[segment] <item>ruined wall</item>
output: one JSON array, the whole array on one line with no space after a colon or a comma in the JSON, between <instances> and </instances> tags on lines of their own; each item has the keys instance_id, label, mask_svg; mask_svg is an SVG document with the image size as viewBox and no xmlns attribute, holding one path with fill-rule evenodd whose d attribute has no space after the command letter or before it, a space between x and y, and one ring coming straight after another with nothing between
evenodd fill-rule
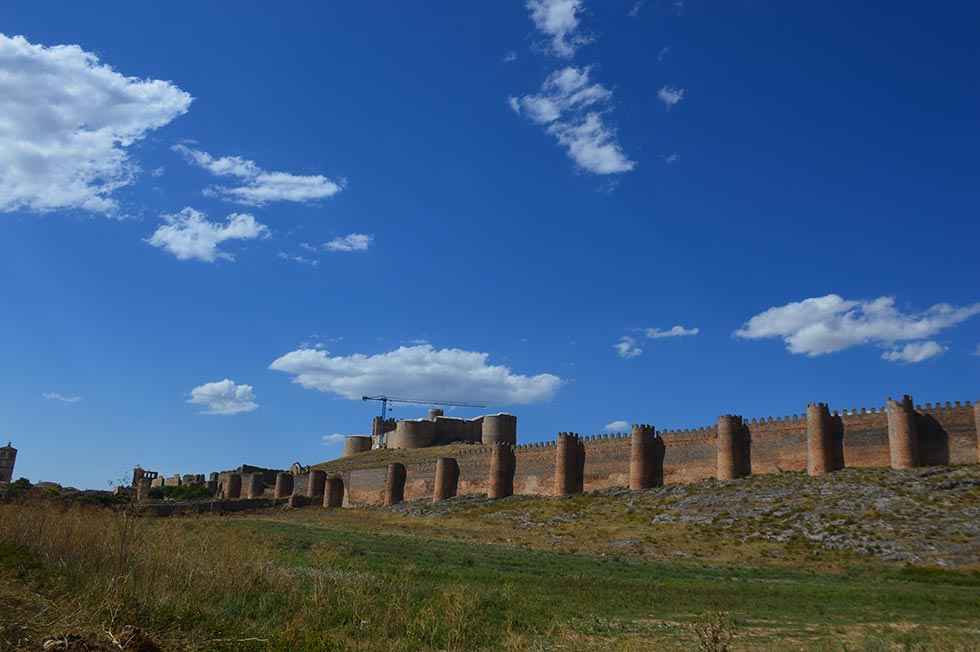
<instances>
[{"instance_id":1,"label":"ruined wall","mask_svg":"<svg viewBox=\"0 0 980 652\"><path fill-rule=\"evenodd\" d=\"M977 424L972 404L916 405L920 465L976 463L978 454ZM751 472L757 474L807 470L806 416L802 414L785 417L744 420L751 442ZM831 413L838 430L842 431L844 467L887 467L890 463L887 417L883 407L852 409ZM694 482L715 477L717 466L716 427L710 426L691 430L659 431L665 447L664 484ZM630 438L625 434L583 437L586 452L584 487L586 491L629 486ZM552 495L554 488L556 445L552 441L515 447L517 469L514 480L514 494ZM475 444L456 456L460 469L458 495L486 493L490 467L490 446ZM385 467L348 471L343 474L346 488L345 504L380 504L384 493ZM434 460L407 465L406 500L432 497L436 464Z\"/></svg>"}]
</instances>

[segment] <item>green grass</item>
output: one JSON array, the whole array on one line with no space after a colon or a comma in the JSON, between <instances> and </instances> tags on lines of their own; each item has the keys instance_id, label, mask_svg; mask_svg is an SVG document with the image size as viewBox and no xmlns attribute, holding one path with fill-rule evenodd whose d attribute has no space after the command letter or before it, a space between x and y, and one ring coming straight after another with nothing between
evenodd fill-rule
<instances>
[{"instance_id":1,"label":"green grass","mask_svg":"<svg viewBox=\"0 0 980 652\"><path fill-rule=\"evenodd\" d=\"M569 553L350 527L351 518L369 521L388 512L302 510L285 518L273 511L243 516L139 519L103 510L0 505L0 649L36 649L42 637L75 632L101 642L125 625L139 626L168 650L496 650L501 649L626 650L697 649L697 631L706 631L716 621L734 636L733 649L934 650L977 649L980 638L980 574L934 569L857 565L832 572L733 564L683 563Z\"/></svg>"}]
</instances>

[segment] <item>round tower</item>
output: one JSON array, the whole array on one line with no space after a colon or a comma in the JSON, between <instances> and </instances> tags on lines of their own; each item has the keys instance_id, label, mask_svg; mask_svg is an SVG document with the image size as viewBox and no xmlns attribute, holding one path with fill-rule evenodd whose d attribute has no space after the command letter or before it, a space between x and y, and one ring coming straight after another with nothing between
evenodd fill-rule
<instances>
[{"instance_id":1,"label":"round tower","mask_svg":"<svg viewBox=\"0 0 980 652\"><path fill-rule=\"evenodd\" d=\"M251 473L243 475L244 498L254 499L261 498L264 493L264 482L260 473Z\"/></svg>"},{"instance_id":2,"label":"round tower","mask_svg":"<svg viewBox=\"0 0 980 652\"><path fill-rule=\"evenodd\" d=\"M808 404L806 414L807 438L807 471L810 476L819 476L834 470L833 455L833 437L831 429L831 419L828 407L823 403Z\"/></svg>"},{"instance_id":3,"label":"round tower","mask_svg":"<svg viewBox=\"0 0 980 652\"><path fill-rule=\"evenodd\" d=\"M136 485L136 502L145 502L149 500L150 496L151 480L144 477L140 477Z\"/></svg>"},{"instance_id":4,"label":"round tower","mask_svg":"<svg viewBox=\"0 0 980 652\"><path fill-rule=\"evenodd\" d=\"M916 416L912 399L909 395L905 395L901 401L895 401L889 398L886 404L891 469L906 469L913 468L918 465L918 437Z\"/></svg>"},{"instance_id":5,"label":"round tower","mask_svg":"<svg viewBox=\"0 0 980 652\"><path fill-rule=\"evenodd\" d=\"M11 441L5 446L0 448L0 482L12 482L17 453L17 449L13 447Z\"/></svg>"},{"instance_id":6,"label":"round tower","mask_svg":"<svg viewBox=\"0 0 980 652\"><path fill-rule=\"evenodd\" d=\"M351 457L362 452L370 451L372 447L372 436L359 436L355 435L345 437L344 446L342 457L345 458Z\"/></svg>"},{"instance_id":7,"label":"round tower","mask_svg":"<svg viewBox=\"0 0 980 652\"><path fill-rule=\"evenodd\" d=\"M506 443L512 445L517 445L517 417L513 415L504 413L493 415L487 415L483 417L481 438L483 445L493 446L498 443Z\"/></svg>"},{"instance_id":8,"label":"round tower","mask_svg":"<svg viewBox=\"0 0 980 652\"><path fill-rule=\"evenodd\" d=\"M742 435L742 425L740 417L733 415L723 415L718 418L716 442L717 450L717 471L716 476L718 480L731 480L742 476L742 456L740 450Z\"/></svg>"},{"instance_id":9,"label":"round tower","mask_svg":"<svg viewBox=\"0 0 980 652\"><path fill-rule=\"evenodd\" d=\"M428 420L401 420L396 423L395 431L388 438L388 448L401 449L413 449L429 447L433 445L435 436L435 422Z\"/></svg>"},{"instance_id":10,"label":"round tower","mask_svg":"<svg viewBox=\"0 0 980 652\"><path fill-rule=\"evenodd\" d=\"M225 499L238 499L241 497L242 487L242 476L238 473L229 473L226 477L223 493Z\"/></svg>"},{"instance_id":11,"label":"round tower","mask_svg":"<svg viewBox=\"0 0 980 652\"><path fill-rule=\"evenodd\" d=\"M326 479L326 474L323 470L315 469L310 471L307 483L307 497L312 498L318 498L323 497Z\"/></svg>"},{"instance_id":12,"label":"round tower","mask_svg":"<svg viewBox=\"0 0 980 652\"><path fill-rule=\"evenodd\" d=\"M555 480L554 495L569 495L581 492L584 485L583 475L585 455L584 446L576 433L563 433L558 434L556 449Z\"/></svg>"},{"instance_id":13,"label":"round tower","mask_svg":"<svg viewBox=\"0 0 980 652\"><path fill-rule=\"evenodd\" d=\"M444 412L442 409L434 408L430 408L428 411L428 419L431 421L435 421L437 417L441 417L444 416Z\"/></svg>"},{"instance_id":14,"label":"round tower","mask_svg":"<svg viewBox=\"0 0 980 652\"><path fill-rule=\"evenodd\" d=\"M276 481L274 493L274 498L279 499L288 498L291 494L293 490L293 477L291 473L285 472L279 472L276 477Z\"/></svg>"},{"instance_id":15,"label":"round tower","mask_svg":"<svg viewBox=\"0 0 980 652\"><path fill-rule=\"evenodd\" d=\"M490 482L488 490L488 498L497 499L513 495L514 483L514 476L516 468L516 458L512 446L508 443L498 443L493 445L491 453L490 470Z\"/></svg>"},{"instance_id":16,"label":"round tower","mask_svg":"<svg viewBox=\"0 0 980 652\"><path fill-rule=\"evenodd\" d=\"M344 483L341 477L334 476L326 479L325 490L323 500L323 507L328 508L339 508L343 506L344 490Z\"/></svg>"},{"instance_id":17,"label":"round tower","mask_svg":"<svg viewBox=\"0 0 980 652\"><path fill-rule=\"evenodd\" d=\"M656 486L657 475L656 470L655 445L656 436L654 427L648 424L634 424L631 433L630 466L630 489L634 491L646 489ZM659 476L662 478L662 471Z\"/></svg>"},{"instance_id":18,"label":"round tower","mask_svg":"<svg viewBox=\"0 0 980 652\"><path fill-rule=\"evenodd\" d=\"M457 495L459 475L459 466L456 459L452 458L442 457L437 459L435 474L433 497L433 502L437 502Z\"/></svg>"},{"instance_id":19,"label":"round tower","mask_svg":"<svg viewBox=\"0 0 980 652\"><path fill-rule=\"evenodd\" d=\"M390 506L404 501L404 491L407 475L406 469L404 465L400 463L391 463L387 465L386 479L384 493L384 506Z\"/></svg>"}]
</instances>

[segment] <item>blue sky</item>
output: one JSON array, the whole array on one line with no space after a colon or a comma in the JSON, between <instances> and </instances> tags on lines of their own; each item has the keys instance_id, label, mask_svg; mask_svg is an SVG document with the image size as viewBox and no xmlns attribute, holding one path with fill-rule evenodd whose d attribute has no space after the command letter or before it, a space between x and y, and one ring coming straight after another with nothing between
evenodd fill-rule
<instances>
[{"instance_id":1,"label":"blue sky","mask_svg":"<svg viewBox=\"0 0 980 652\"><path fill-rule=\"evenodd\" d=\"M649 422L663 428L700 426L729 411L749 417L801 413L809 400L830 401L832 408L869 407L907 391L919 401L975 400L980 374L978 119L980 108L975 4L835 3L805 4L537 0L487 3L235 3L105 4L6 2L0 11L0 434L20 449L16 475L95 488L125 476L136 463L165 472L205 472L249 463L274 466L321 461L340 454L336 434L365 433L377 406L352 399L366 392L478 401L518 414L522 441L549 440L558 430L594 433L616 421ZM424 408L404 407L393 416L416 417Z\"/></svg>"}]
</instances>

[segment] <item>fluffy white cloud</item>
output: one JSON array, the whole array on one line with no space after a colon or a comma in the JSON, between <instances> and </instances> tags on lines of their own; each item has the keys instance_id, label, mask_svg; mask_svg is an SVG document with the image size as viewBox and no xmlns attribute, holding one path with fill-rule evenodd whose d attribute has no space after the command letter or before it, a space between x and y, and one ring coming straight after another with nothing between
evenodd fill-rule
<instances>
[{"instance_id":1,"label":"fluffy white cloud","mask_svg":"<svg viewBox=\"0 0 980 652\"><path fill-rule=\"evenodd\" d=\"M546 373L533 376L515 374L506 366L488 364L489 354L458 349L436 349L427 344L400 348L389 352L373 355L355 354L348 356L332 356L323 349L301 349L287 353L271 363L270 369L286 372L294 377L293 381L306 388L334 394L358 401L363 395L380 394L450 400L476 400L498 405L531 403L549 399L555 394L562 382L558 376Z\"/></svg>"},{"instance_id":2,"label":"fluffy white cloud","mask_svg":"<svg viewBox=\"0 0 980 652\"><path fill-rule=\"evenodd\" d=\"M336 433L328 435L322 435L322 441L323 445L331 446L343 443L345 438L343 434Z\"/></svg>"},{"instance_id":3,"label":"fluffy white cloud","mask_svg":"<svg viewBox=\"0 0 980 652\"><path fill-rule=\"evenodd\" d=\"M75 403L81 401L81 396L68 396L55 392L42 393L43 398L50 400L55 400L60 401L66 403Z\"/></svg>"},{"instance_id":4,"label":"fluffy white cloud","mask_svg":"<svg viewBox=\"0 0 980 652\"><path fill-rule=\"evenodd\" d=\"M222 242L235 239L248 240L268 235L268 228L257 222L251 214L230 214L225 223L207 221L205 214L187 206L180 213L162 216L166 224L160 226L147 241L151 245L166 250L181 260L198 260L206 262L213 262L218 259L234 261L234 255L217 248Z\"/></svg>"},{"instance_id":5,"label":"fluffy white cloud","mask_svg":"<svg viewBox=\"0 0 980 652\"><path fill-rule=\"evenodd\" d=\"M569 156L581 169L597 174L613 174L627 172L635 168L635 163L628 159L616 139L615 134L603 121L603 113L608 111L612 98L612 92L590 78L591 68L578 68L569 66L550 74L543 84L540 93L508 98L509 105L517 113L525 116L533 122L542 126L565 147Z\"/></svg>"},{"instance_id":6,"label":"fluffy white cloud","mask_svg":"<svg viewBox=\"0 0 980 652\"><path fill-rule=\"evenodd\" d=\"M338 237L324 244L324 249L335 252L343 252L364 251L368 249L373 241L373 235L354 233L344 236Z\"/></svg>"},{"instance_id":7,"label":"fluffy white cloud","mask_svg":"<svg viewBox=\"0 0 980 652\"><path fill-rule=\"evenodd\" d=\"M902 347L882 353L882 358L889 361L911 364L917 363L943 354L947 349L935 341L924 341L922 342L911 342Z\"/></svg>"},{"instance_id":8,"label":"fluffy white cloud","mask_svg":"<svg viewBox=\"0 0 980 652\"><path fill-rule=\"evenodd\" d=\"M609 423L604 426L604 430L607 432L624 432L630 429L630 423L624 420L616 420Z\"/></svg>"},{"instance_id":9,"label":"fluffy white cloud","mask_svg":"<svg viewBox=\"0 0 980 652\"><path fill-rule=\"evenodd\" d=\"M127 148L153 130L164 126L188 110L193 98L170 82L126 77L99 61L98 57L76 45L45 46L29 43L24 37L0 35L0 208L0 212L23 210L45 212L60 209L78 209L111 215L118 207L112 192L133 182L141 169L127 154Z\"/></svg>"},{"instance_id":10,"label":"fluffy white cloud","mask_svg":"<svg viewBox=\"0 0 980 652\"><path fill-rule=\"evenodd\" d=\"M847 300L835 294L831 294L771 308L751 318L734 335L747 339L759 339L781 337L791 353L815 356L836 352L861 344L873 344L889 347L900 341L924 340L975 315L980 313L980 303L957 307L947 304L937 304L920 313L903 313L895 308L895 300L891 297L882 297L869 301Z\"/></svg>"},{"instance_id":11,"label":"fluffy white cloud","mask_svg":"<svg viewBox=\"0 0 980 652\"><path fill-rule=\"evenodd\" d=\"M676 325L673 327L665 331L657 328L649 328L644 331L647 338L655 339L671 337L693 336L699 334L699 328L686 328L680 325Z\"/></svg>"},{"instance_id":12,"label":"fluffy white cloud","mask_svg":"<svg viewBox=\"0 0 980 652\"><path fill-rule=\"evenodd\" d=\"M584 9L583 0L528 0L527 7L531 14L531 18L537 29L550 38L549 51L557 56L564 58L572 57L578 47L589 42L590 38L577 32L579 25L578 17Z\"/></svg>"},{"instance_id":13,"label":"fluffy white cloud","mask_svg":"<svg viewBox=\"0 0 980 652\"><path fill-rule=\"evenodd\" d=\"M682 88L676 88L668 86L664 86L658 90L657 97L664 103L668 110L683 100L686 94L686 90Z\"/></svg>"},{"instance_id":14,"label":"fluffy white cloud","mask_svg":"<svg viewBox=\"0 0 980 652\"><path fill-rule=\"evenodd\" d=\"M331 197L342 190L344 182L332 180L322 175L296 175L284 172L271 172L263 170L254 162L237 156L215 157L206 152L179 144L172 146L173 150L179 153L189 162L208 171L215 176L235 177L242 180L244 184L237 186L211 186L204 191L206 195L219 197L241 204L257 206L276 201L304 202Z\"/></svg>"},{"instance_id":15,"label":"fluffy white cloud","mask_svg":"<svg viewBox=\"0 0 980 652\"><path fill-rule=\"evenodd\" d=\"M627 359L639 356L643 353L643 349L638 347L636 339L630 336L624 336L612 347L617 351L617 355L622 358Z\"/></svg>"},{"instance_id":16,"label":"fluffy white cloud","mask_svg":"<svg viewBox=\"0 0 980 652\"><path fill-rule=\"evenodd\" d=\"M231 415L253 411L259 407L255 400L253 386L242 384L238 384L227 378L220 381L203 384L191 390L191 397L187 403L206 406L208 408L202 413L217 415Z\"/></svg>"}]
</instances>

